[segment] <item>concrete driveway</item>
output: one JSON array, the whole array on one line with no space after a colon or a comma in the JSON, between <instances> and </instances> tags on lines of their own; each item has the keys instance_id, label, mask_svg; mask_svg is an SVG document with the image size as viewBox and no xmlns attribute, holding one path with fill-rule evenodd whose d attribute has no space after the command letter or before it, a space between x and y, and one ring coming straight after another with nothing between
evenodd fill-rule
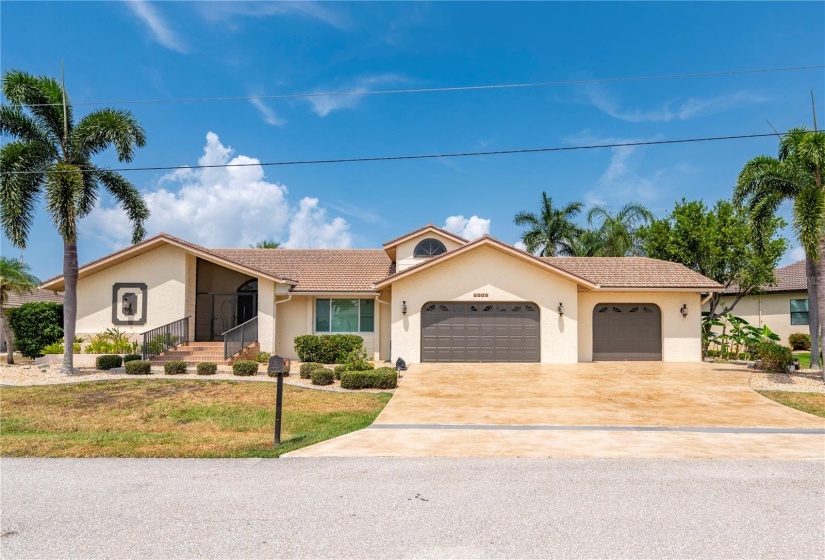
<instances>
[{"instance_id":1,"label":"concrete driveway","mask_svg":"<svg viewBox=\"0 0 825 560\"><path fill-rule=\"evenodd\" d=\"M496 456L655 458L825 458L825 420L770 401L748 387L748 371L740 367L702 363L674 364L655 362L607 362L564 365L530 364L417 364L405 374L392 400L370 428L291 453L295 456Z\"/></svg>"}]
</instances>

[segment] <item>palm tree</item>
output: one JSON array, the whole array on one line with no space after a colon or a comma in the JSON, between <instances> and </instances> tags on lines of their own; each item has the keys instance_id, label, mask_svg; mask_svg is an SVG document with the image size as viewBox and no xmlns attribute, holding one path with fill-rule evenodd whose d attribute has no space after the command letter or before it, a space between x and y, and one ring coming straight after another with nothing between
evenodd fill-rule
<instances>
[{"instance_id":1,"label":"palm tree","mask_svg":"<svg viewBox=\"0 0 825 560\"><path fill-rule=\"evenodd\" d=\"M593 257L604 256L603 253L605 242L601 231L592 229L587 229L580 232L579 236L571 240L569 256L580 257Z\"/></svg>"},{"instance_id":2,"label":"palm tree","mask_svg":"<svg viewBox=\"0 0 825 560\"><path fill-rule=\"evenodd\" d=\"M825 194L822 183L822 171L825 164L825 133L810 130L805 127L798 127L781 136L778 157L760 156L748 161L739 175L734 193L734 202L747 207L751 210L756 240L763 240L762 229L768 220L772 219L780 204L786 201L792 202L792 226L806 255L806 273L808 282L809 318L812 352L811 366L819 370L820 328L820 318L825 318L825 259L821 258L825 250Z\"/></svg>"},{"instance_id":3,"label":"palm tree","mask_svg":"<svg viewBox=\"0 0 825 560\"><path fill-rule=\"evenodd\" d=\"M583 205L581 202L573 202L561 208L553 208L552 198L548 196L546 192L542 192L542 200L539 214L523 211L516 214L514 218L514 224L528 228L522 233L521 240L525 245L528 252L545 257L574 255L573 245L582 231L571 219L580 213Z\"/></svg>"},{"instance_id":4,"label":"palm tree","mask_svg":"<svg viewBox=\"0 0 825 560\"><path fill-rule=\"evenodd\" d=\"M587 214L588 224L592 227L595 221L599 221L600 225L596 229L600 234L602 241L602 247L599 256L617 257L630 256L638 256L642 254L641 244L637 234L639 227L647 224L654 219L653 214L641 204L633 202L628 202L615 213L603 206L597 205L590 209Z\"/></svg>"},{"instance_id":5,"label":"palm tree","mask_svg":"<svg viewBox=\"0 0 825 560\"><path fill-rule=\"evenodd\" d=\"M73 348L77 309L77 223L93 209L101 188L111 194L124 209L131 223L134 243L139 242L145 235L143 224L149 212L137 189L120 174L93 164L91 158L111 147L115 148L119 162L132 161L136 147L145 146L145 132L130 112L107 108L93 111L76 122L63 85L51 78L31 75L22 71L10 70L2 75L2 91L9 104L0 108L0 134L14 138L0 149L0 223L5 234L16 247L25 248L28 234L35 217L35 203L40 196L44 198L46 210L63 241L64 307L64 354L62 372L73 372Z\"/></svg>"},{"instance_id":6,"label":"palm tree","mask_svg":"<svg viewBox=\"0 0 825 560\"><path fill-rule=\"evenodd\" d=\"M253 245L250 245L251 248L264 249L276 249L280 247L280 243L273 240L268 240L264 240L259 242Z\"/></svg>"},{"instance_id":7,"label":"palm tree","mask_svg":"<svg viewBox=\"0 0 825 560\"><path fill-rule=\"evenodd\" d=\"M10 293L32 292L41 282L29 272L29 266L20 260L4 257L0 257L0 319L2 319L3 331L7 344L7 364L13 364L14 338L6 313L6 306Z\"/></svg>"}]
</instances>

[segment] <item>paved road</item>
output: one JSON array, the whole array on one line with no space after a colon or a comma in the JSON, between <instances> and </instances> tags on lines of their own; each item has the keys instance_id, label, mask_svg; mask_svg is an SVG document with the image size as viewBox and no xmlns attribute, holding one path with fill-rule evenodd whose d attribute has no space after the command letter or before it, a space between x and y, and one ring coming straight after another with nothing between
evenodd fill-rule
<instances>
[{"instance_id":1,"label":"paved road","mask_svg":"<svg viewBox=\"0 0 825 560\"><path fill-rule=\"evenodd\" d=\"M261 460L85 460L3 459L0 463L0 491L2 495L2 558L269 558L273 557L354 558L585 558L825 558L825 461L538 460L534 459L325 459Z\"/></svg>"}]
</instances>

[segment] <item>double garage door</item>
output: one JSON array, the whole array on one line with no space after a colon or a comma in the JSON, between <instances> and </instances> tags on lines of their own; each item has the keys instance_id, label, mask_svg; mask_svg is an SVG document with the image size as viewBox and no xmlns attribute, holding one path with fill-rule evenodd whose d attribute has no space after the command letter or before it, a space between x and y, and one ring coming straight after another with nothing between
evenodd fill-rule
<instances>
[{"instance_id":1,"label":"double garage door","mask_svg":"<svg viewBox=\"0 0 825 560\"><path fill-rule=\"evenodd\" d=\"M538 362L540 357L539 334L539 307L531 302L495 302L473 303L431 302L422 307L422 362Z\"/></svg>"},{"instance_id":2,"label":"double garage door","mask_svg":"<svg viewBox=\"0 0 825 560\"><path fill-rule=\"evenodd\" d=\"M593 361L660 361L662 357L661 312L659 307L653 304L625 304L603 303L597 305L593 311Z\"/></svg>"}]
</instances>

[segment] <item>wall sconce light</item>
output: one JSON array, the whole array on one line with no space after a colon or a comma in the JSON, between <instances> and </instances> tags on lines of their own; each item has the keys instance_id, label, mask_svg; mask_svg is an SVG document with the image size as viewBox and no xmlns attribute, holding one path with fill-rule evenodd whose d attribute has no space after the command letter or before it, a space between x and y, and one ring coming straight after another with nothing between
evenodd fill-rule
<instances>
[{"instance_id":1,"label":"wall sconce light","mask_svg":"<svg viewBox=\"0 0 825 560\"><path fill-rule=\"evenodd\" d=\"M401 312L402 310L402 315L406 316L407 312L407 308L406 301L402 301Z\"/></svg>"},{"instance_id":2,"label":"wall sconce light","mask_svg":"<svg viewBox=\"0 0 825 560\"><path fill-rule=\"evenodd\" d=\"M688 313L687 305L685 304L684 303L680 310L682 316L685 318L687 317Z\"/></svg>"},{"instance_id":3,"label":"wall sconce light","mask_svg":"<svg viewBox=\"0 0 825 560\"><path fill-rule=\"evenodd\" d=\"M560 302L557 309L560 316L563 316L564 312L564 307L562 303L563 302Z\"/></svg>"}]
</instances>

